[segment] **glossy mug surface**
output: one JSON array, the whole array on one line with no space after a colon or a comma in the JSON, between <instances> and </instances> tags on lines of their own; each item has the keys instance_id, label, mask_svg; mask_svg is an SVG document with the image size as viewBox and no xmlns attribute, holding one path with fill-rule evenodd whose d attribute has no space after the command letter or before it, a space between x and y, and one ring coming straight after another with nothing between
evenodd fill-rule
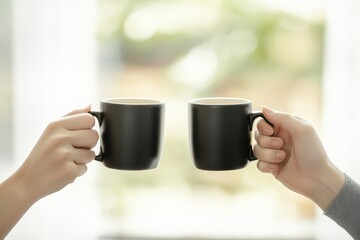
<instances>
[{"instance_id":1,"label":"glossy mug surface","mask_svg":"<svg viewBox=\"0 0 360 240\"><path fill-rule=\"evenodd\" d=\"M145 99L112 98L110 99L101 100L99 113L94 111L89 112L99 120L100 130L100 154L94 159L104 163L104 165L110 168L124 170L143 170L156 168L158 164L160 156L163 135L164 115L165 107L163 102L157 100Z\"/></svg>"},{"instance_id":2,"label":"glossy mug surface","mask_svg":"<svg viewBox=\"0 0 360 240\"><path fill-rule=\"evenodd\" d=\"M256 118L261 117L265 119L261 112L252 113L252 101L238 98L202 98L189 101L189 134L190 146L192 158L196 167L203 170L219 171L240 169L246 166L247 162L258 159L253 154L251 143L251 132L253 123Z\"/></svg>"}]
</instances>

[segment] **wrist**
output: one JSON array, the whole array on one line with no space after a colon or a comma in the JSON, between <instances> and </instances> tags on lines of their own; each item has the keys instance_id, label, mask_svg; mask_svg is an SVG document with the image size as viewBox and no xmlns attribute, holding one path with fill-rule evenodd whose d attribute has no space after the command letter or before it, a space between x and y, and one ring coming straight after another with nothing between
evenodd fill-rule
<instances>
[{"instance_id":1,"label":"wrist","mask_svg":"<svg viewBox=\"0 0 360 240\"><path fill-rule=\"evenodd\" d=\"M10 177L0 184L0 211L1 215L0 220L0 239L4 239L11 230L32 205L36 202L36 198L31 194L31 189L26 185L16 173L10 176Z\"/></svg>"},{"instance_id":2,"label":"wrist","mask_svg":"<svg viewBox=\"0 0 360 240\"><path fill-rule=\"evenodd\" d=\"M31 205L33 204L41 198L35 193L35 189L31 186L31 182L30 180L26 178L26 174L22 172L24 171L20 168L8 179L9 183L13 188L14 194L16 194L18 198L23 200L23 204L32 206Z\"/></svg>"},{"instance_id":3,"label":"wrist","mask_svg":"<svg viewBox=\"0 0 360 240\"><path fill-rule=\"evenodd\" d=\"M323 211L327 210L342 188L345 182L345 177L344 173L337 168L330 162L328 162L328 166L319 173L319 177L316 182L312 193L310 197Z\"/></svg>"}]
</instances>

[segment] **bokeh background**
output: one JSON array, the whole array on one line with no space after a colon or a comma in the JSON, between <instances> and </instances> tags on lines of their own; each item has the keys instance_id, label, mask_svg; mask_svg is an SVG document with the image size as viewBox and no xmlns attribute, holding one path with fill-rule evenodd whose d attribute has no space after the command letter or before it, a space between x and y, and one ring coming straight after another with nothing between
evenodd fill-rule
<instances>
[{"instance_id":1,"label":"bokeh background","mask_svg":"<svg viewBox=\"0 0 360 240\"><path fill-rule=\"evenodd\" d=\"M121 174L105 170L100 182L106 202L106 214L122 220L121 227L140 235L170 236L175 235L211 237L262 237L311 237L315 212L314 207L308 200L291 193L278 184L269 176L260 174L256 168L256 163L249 164L247 168L240 171L215 173L196 170L189 156L187 128L187 103L191 98L218 96L247 98L253 101L253 108L259 110L263 104L298 113L318 124L320 119L321 99L320 92L324 22L324 10L320 7L304 14L300 12L287 12L274 9L263 1L181 1L104 1L100 3L99 30L100 87L102 96L151 97L162 99L166 102L166 121L164 147L160 166L156 171ZM258 232L259 224L263 230Z\"/></svg>"},{"instance_id":2,"label":"bokeh background","mask_svg":"<svg viewBox=\"0 0 360 240\"><path fill-rule=\"evenodd\" d=\"M360 5L350 0L339 4L332 1L240 0L131 0L51 1L39 0L29 3L24 0L0 0L0 173L2 180L21 164L47 124L72 109L92 103L95 110L99 108L99 99L114 97L140 97L160 99L166 102L166 115L164 141L160 164L156 170L136 172L119 171L107 169L97 162L91 163L87 174L65 189L42 200L33 207L10 234L9 239L225 239L348 239L347 235L333 223L328 221L311 201L288 190L269 175L260 173L253 161L243 170L223 172L209 172L195 169L189 154L187 101L200 97L237 97L253 100L253 110L259 110L265 105L301 116L311 122L325 140L332 156L340 161L339 165L359 177L350 164L339 157L356 158L355 152L347 151L347 156L335 149L348 147L342 135L349 130L341 115L353 108L357 101L358 75L356 68L360 54L355 44L359 37L347 23L354 23L357 18L354 9Z\"/></svg>"}]
</instances>

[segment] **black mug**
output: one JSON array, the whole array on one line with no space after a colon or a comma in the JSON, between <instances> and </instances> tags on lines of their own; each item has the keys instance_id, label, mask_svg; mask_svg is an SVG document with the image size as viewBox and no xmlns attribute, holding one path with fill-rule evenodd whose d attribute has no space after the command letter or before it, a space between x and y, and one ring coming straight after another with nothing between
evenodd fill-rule
<instances>
[{"instance_id":1,"label":"black mug","mask_svg":"<svg viewBox=\"0 0 360 240\"><path fill-rule=\"evenodd\" d=\"M261 117L267 121L261 112L252 113L252 103L250 100L235 98L203 98L189 101L189 133L191 153L195 165L198 169L216 171L241 169L247 165L248 161L252 161L258 159L254 156L251 144L251 137L250 133L255 119Z\"/></svg>"},{"instance_id":2,"label":"black mug","mask_svg":"<svg viewBox=\"0 0 360 240\"><path fill-rule=\"evenodd\" d=\"M100 112L89 112L98 119L100 128L100 153L94 159L104 163L104 165L110 168L124 170L143 170L156 168L159 161L163 135L164 115L164 103L160 101L147 99L112 98L110 99L101 100L100 105Z\"/></svg>"}]
</instances>

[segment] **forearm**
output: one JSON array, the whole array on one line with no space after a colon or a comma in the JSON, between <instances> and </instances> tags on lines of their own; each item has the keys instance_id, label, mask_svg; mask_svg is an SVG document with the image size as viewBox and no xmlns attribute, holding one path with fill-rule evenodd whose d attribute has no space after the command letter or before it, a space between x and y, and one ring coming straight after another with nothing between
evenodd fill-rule
<instances>
[{"instance_id":1,"label":"forearm","mask_svg":"<svg viewBox=\"0 0 360 240\"><path fill-rule=\"evenodd\" d=\"M0 184L0 239L4 239L6 236L17 223L20 219L27 211L36 201L36 199L29 196L27 193L29 191L16 173L7 179L7 180Z\"/></svg>"}]
</instances>

